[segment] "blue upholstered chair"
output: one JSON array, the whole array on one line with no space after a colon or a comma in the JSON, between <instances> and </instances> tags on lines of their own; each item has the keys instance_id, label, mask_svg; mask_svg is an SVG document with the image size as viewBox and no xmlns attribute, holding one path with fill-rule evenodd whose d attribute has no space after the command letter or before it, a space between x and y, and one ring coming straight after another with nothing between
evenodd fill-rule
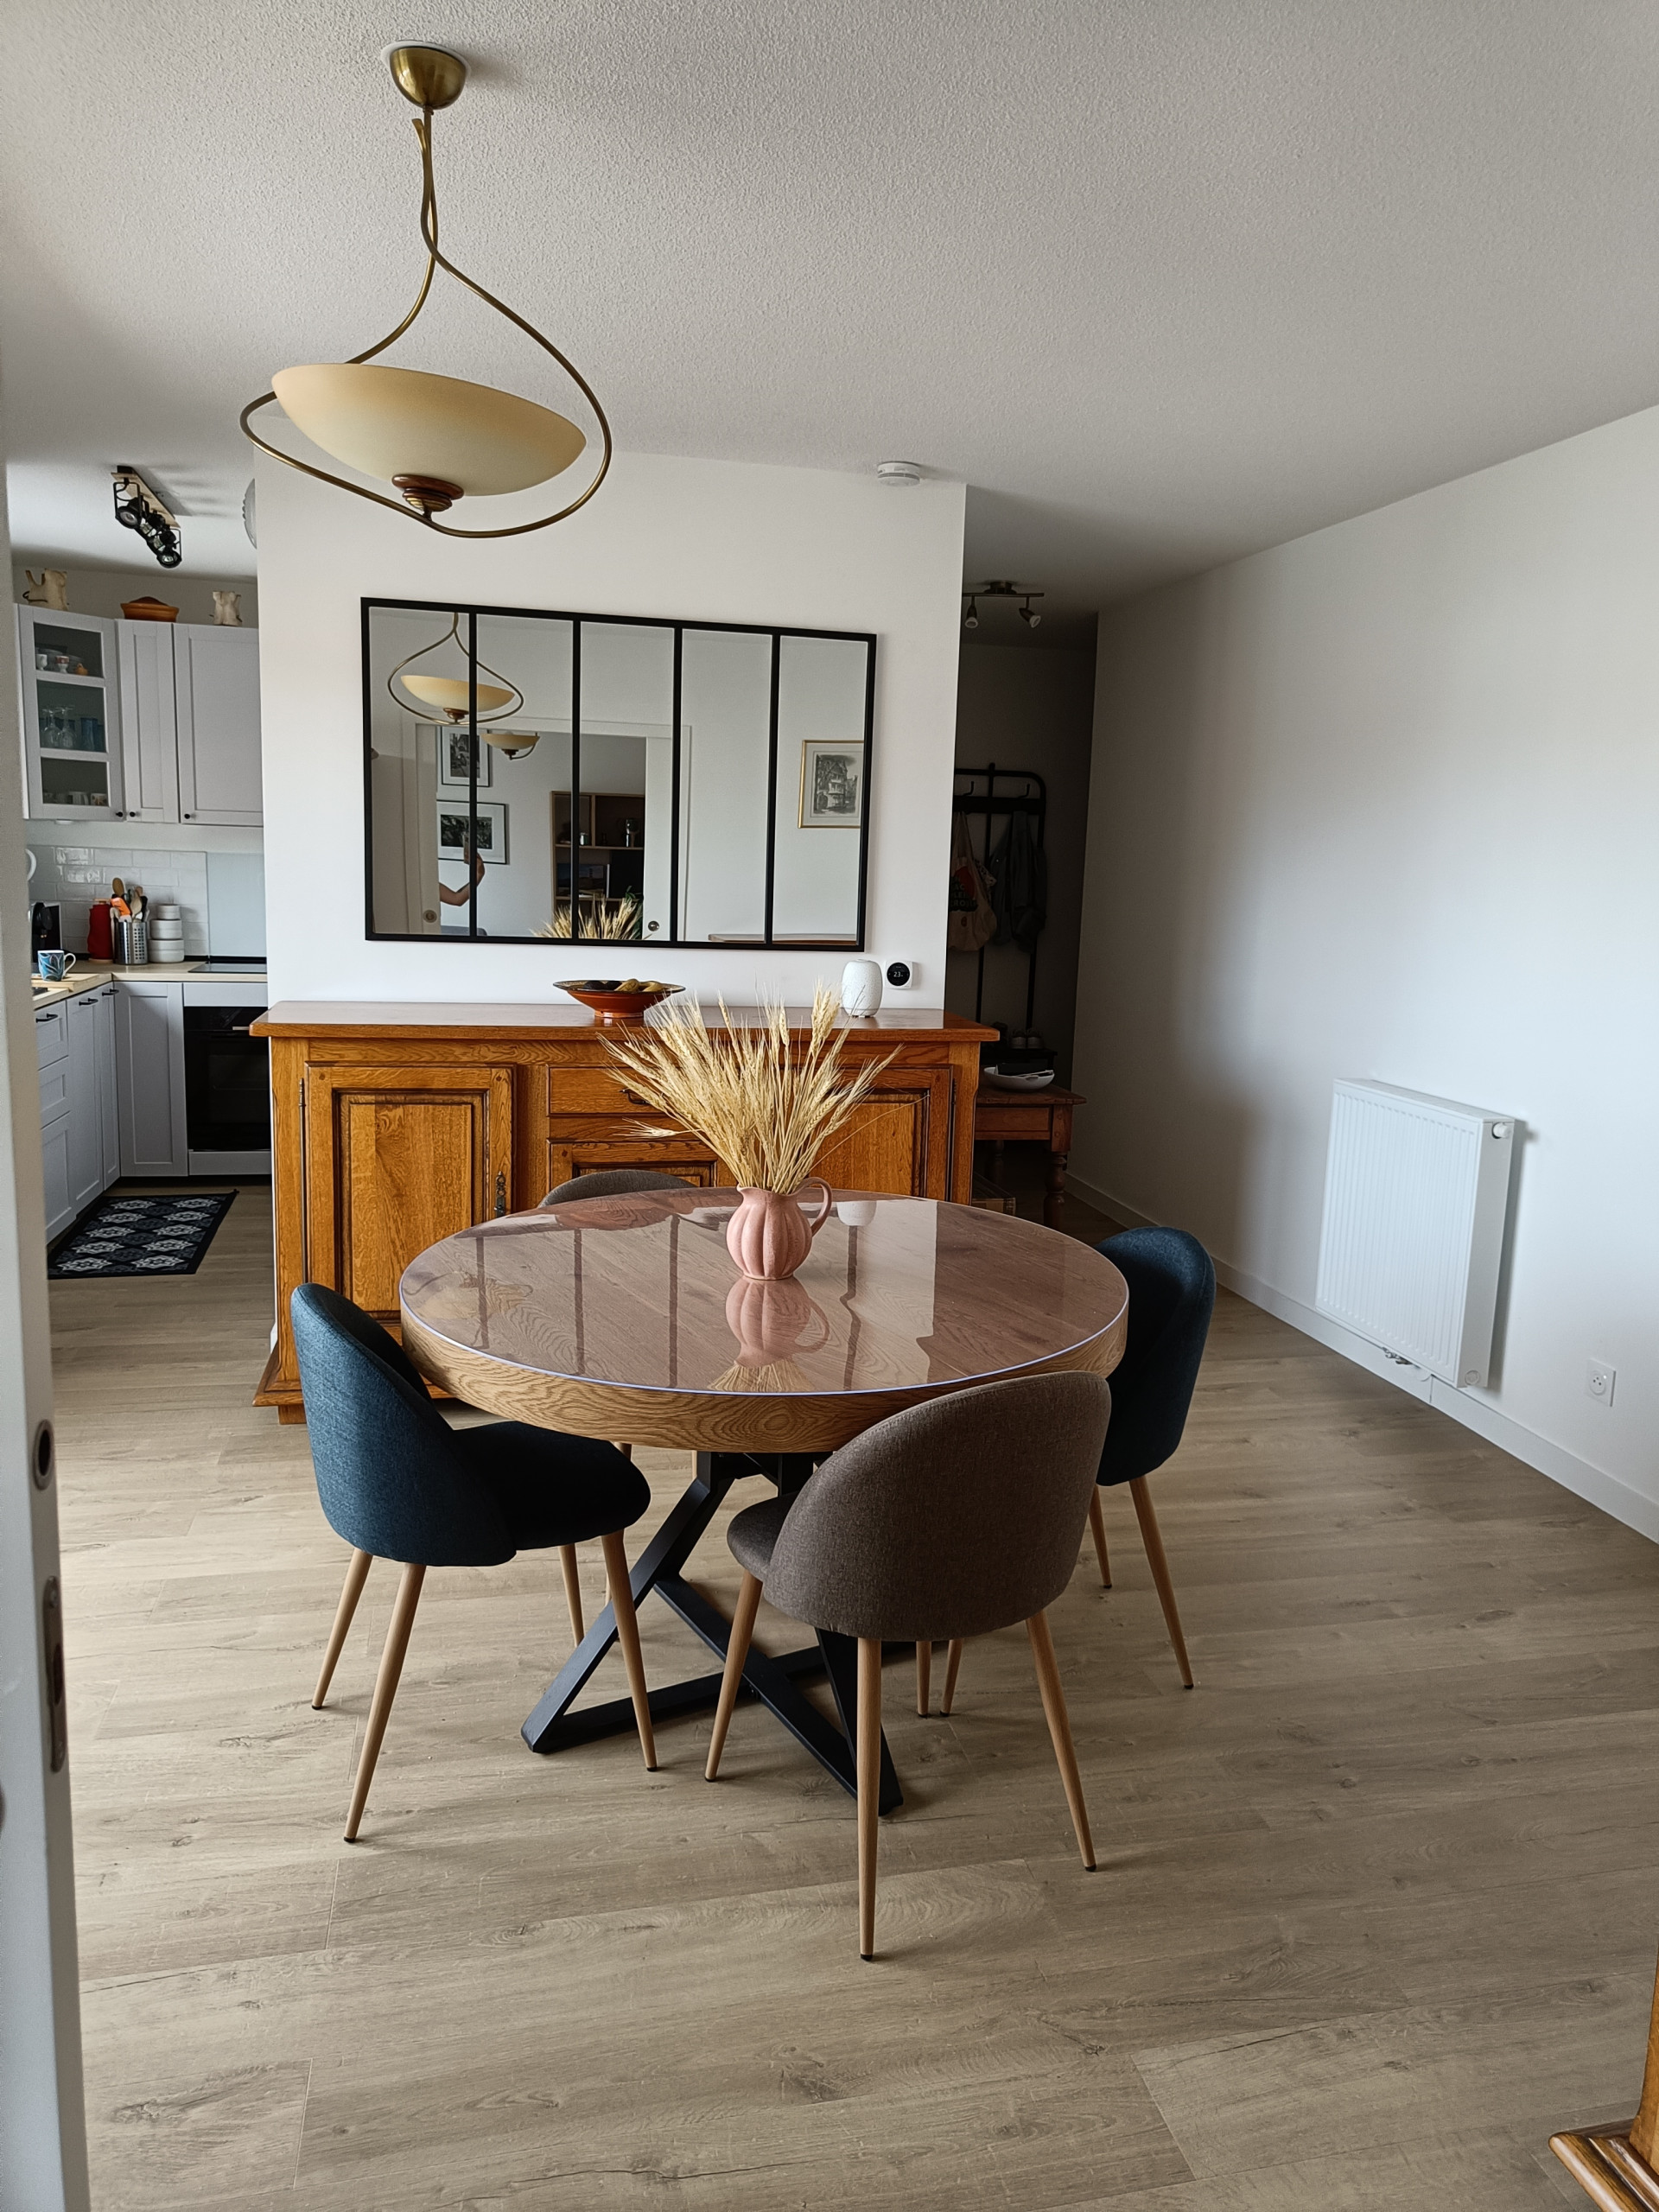
<instances>
[{"instance_id":1,"label":"blue upholstered chair","mask_svg":"<svg viewBox=\"0 0 1659 2212\"><path fill-rule=\"evenodd\" d=\"M367 1314L331 1290L307 1283L294 1290L290 1307L319 1496L328 1522L353 1551L312 1704L321 1707L372 1561L381 1557L402 1563L402 1576L378 1676L344 1834L355 1840L404 1662L424 1574L429 1567L500 1565L521 1550L569 1547L597 1537L601 1542L645 1765L655 1768L654 1742L622 1529L639 1519L651 1501L647 1483L612 1445L507 1421L453 1431L433 1403L419 1371L396 1341Z\"/></svg>"},{"instance_id":2,"label":"blue upholstered chair","mask_svg":"<svg viewBox=\"0 0 1659 2212\"><path fill-rule=\"evenodd\" d=\"M1110 1587L1109 1567L1099 1488L1128 1484L1171 1641L1186 1688L1193 1681L1165 1553L1147 1478L1173 1455L1181 1441L1217 1295L1214 1264L1194 1236L1174 1228L1154 1226L1125 1231L1102 1243L1097 1249L1122 1273L1129 1289L1127 1343L1122 1361L1111 1377L1114 1413L1102 1458L1090 1516L1103 1586Z\"/></svg>"}]
</instances>

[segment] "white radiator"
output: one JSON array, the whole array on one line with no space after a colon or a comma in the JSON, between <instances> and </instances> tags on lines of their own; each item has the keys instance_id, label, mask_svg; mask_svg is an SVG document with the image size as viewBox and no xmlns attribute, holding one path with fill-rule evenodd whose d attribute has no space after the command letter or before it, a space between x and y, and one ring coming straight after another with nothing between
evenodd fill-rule
<instances>
[{"instance_id":1,"label":"white radiator","mask_svg":"<svg viewBox=\"0 0 1659 2212\"><path fill-rule=\"evenodd\" d=\"M1376 1344L1452 1383L1484 1386L1488 1381L1516 1122L1512 1118L1382 1084L1340 1080L1334 1086L1316 1302L1320 1311Z\"/></svg>"}]
</instances>

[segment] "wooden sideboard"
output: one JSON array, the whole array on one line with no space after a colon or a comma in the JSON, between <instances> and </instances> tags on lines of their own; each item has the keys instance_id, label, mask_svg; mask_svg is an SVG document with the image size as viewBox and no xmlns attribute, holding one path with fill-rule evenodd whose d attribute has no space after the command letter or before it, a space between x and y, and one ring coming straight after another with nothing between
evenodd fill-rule
<instances>
[{"instance_id":1,"label":"wooden sideboard","mask_svg":"<svg viewBox=\"0 0 1659 2212\"><path fill-rule=\"evenodd\" d=\"M284 1422L304 1419L288 1308L291 1290L307 1280L331 1287L397 1330L398 1281L409 1262L430 1245L485 1218L534 1206L551 1186L592 1169L649 1166L708 1187L733 1180L708 1147L632 1096L613 1071L594 1016L577 1006L289 1002L275 1004L253 1028L270 1039L278 1332L254 1402L275 1406ZM898 1054L818 1167L837 1186L969 1201L980 1046L996 1033L949 1013L886 1010L847 1026L849 1061Z\"/></svg>"}]
</instances>

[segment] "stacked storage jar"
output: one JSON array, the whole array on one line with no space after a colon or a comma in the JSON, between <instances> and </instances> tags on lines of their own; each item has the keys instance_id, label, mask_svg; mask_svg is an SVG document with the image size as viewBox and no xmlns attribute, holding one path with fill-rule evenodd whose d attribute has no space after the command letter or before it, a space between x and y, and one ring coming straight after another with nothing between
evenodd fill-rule
<instances>
[{"instance_id":1,"label":"stacked storage jar","mask_svg":"<svg viewBox=\"0 0 1659 2212\"><path fill-rule=\"evenodd\" d=\"M182 925L179 906L175 904L159 904L151 906L149 920L149 958L155 963L176 963L183 960Z\"/></svg>"}]
</instances>

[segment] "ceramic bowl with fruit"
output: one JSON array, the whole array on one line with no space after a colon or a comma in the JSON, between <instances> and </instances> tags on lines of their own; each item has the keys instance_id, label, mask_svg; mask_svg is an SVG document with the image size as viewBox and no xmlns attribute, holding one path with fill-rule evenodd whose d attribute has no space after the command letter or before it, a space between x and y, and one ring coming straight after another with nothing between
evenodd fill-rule
<instances>
[{"instance_id":1,"label":"ceramic bowl with fruit","mask_svg":"<svg viewBox=\"0 0 1659 2212\"><path fill-rule=\"evenodd\" d=\"M625 979L592 979L562 982L557 987L590 1010L604 1022L641 1019L658 1002L681 991L684 987L631 976Z\"/></svg>"}]
</instances>

